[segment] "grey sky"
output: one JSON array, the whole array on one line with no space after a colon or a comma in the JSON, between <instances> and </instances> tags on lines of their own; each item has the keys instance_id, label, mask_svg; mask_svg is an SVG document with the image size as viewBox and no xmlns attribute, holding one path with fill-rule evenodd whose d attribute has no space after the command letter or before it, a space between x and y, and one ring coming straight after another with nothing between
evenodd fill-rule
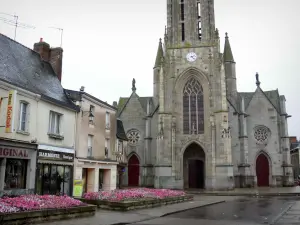
<instances>
[{"instance_id":1,"label":"grey sky","mask_svg":"<svg viewBox=\"0 0 300 225\"><path fill-rule=\"evenodd\" d=\"M156 54L159 38L163 36L164 28L166 24L166 0L88 0L84 1L58 0L46 1L34 0L0 0L0 12L18 15L20 22L36 26L36 29L27 29L19 28L17 32L17 41L31 48L41 37L52 46L60 46L60 32L46 27L60 27L64 29L63 43L64 55L62 82L64 87L77 90L83 85L89 93L109 103L117 99L121 96L129 96L131 92L131 83L133 76L136 80L137 92L140 96L147 95L152 95L152 70ZM300 46L299 42L300 28L299 0L215 0L216 27L220 30L222 49L224 41L224 33L228 31L234 56L237 66L238 91L255 91L255 73L259 71L262 90L277 89L286 96L288 113L294 116L289 119L289 134L300 136L300 118L297 114L300 110L299 99L299 91L300 76L298 70L300 55ZM0 21L0 32L12 38L14 34L14 28ZM0 15L1 18L13 19L8 16Z\"/></svg>"}]
</instances>

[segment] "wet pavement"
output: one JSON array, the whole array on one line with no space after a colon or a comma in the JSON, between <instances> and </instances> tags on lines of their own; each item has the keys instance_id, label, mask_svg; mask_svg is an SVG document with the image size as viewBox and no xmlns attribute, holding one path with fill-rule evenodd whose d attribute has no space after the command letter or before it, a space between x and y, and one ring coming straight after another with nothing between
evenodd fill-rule
<instances>
[{"instance_id":1,"label":"wet pavement","mask_svg":"<svg viewBox=\"0 0 300 225\"><path fill-rule=\"evenodd\" d=\"M300 220L296 223L296 217L292 222L289 211L292 210L294 205L300 205L300 197L283 197L261 198L253 198L246 197L215 205L194 209L179 213L174 214L164 217L137 223L135 225L141 224L146 225L176 225L187 224L191 225L195 224L216 225L252 225L265 224L300 224ZM294 213L299 214L300 208L299 206L299 211Z\"/></svg>"}]
</instances>

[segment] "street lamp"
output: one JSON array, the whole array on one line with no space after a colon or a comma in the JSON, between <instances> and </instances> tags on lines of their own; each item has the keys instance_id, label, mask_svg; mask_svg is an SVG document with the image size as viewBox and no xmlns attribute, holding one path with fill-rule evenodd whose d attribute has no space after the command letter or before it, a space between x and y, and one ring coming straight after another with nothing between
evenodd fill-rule
<instances>
[{"instance_id":1,"label":"street lamp","mask_svg":"<svg viewBox=\"0 0 300 225\"><path fill-rule=\"evenodd\" d=\"M88 110L90 111L82 111L82 116L87 115L88 112L89 119L89 123L93 123L94 121L94 116L92 112L92 110Z\"/></svg>"}]
</instances>

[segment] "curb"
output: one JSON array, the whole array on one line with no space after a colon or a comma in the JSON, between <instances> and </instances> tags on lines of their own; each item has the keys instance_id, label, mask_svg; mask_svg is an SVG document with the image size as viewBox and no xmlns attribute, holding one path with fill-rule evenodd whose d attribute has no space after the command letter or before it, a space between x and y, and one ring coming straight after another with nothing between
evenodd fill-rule
<instances>
[{"instance_id":1,"label":"curb","mask_svg":"<svg viewBox=\"0 0 300 225\"><path fill-rule=\"evenodd\" d=\"M278 196L286 197L290 196L291 197L300 197L300 193L205 193L189 192L190 194L206 196L245 196L254 197L258 196L263 197L280 197Z\"/></svg>"},{"instance_id":2,"label":"curb","mask_svg":"<svg viewBox=\"0 0 300 225\"><path fill-rule=\"evenodd\" d=\"M226 202L225 200L221 201L218 201L211 203L199 206L192 207L187 209L180 210L176 210L176 211L164 214L160 216L152 217L150 217L146 219L136 221L128 222L122 222L111 224L109 225L125 225L137 223L146 221L159 218L174 214L178 213L183 212L194 209L199 208L205 207L218 204Z\"/></svg>"},{"instance_id":3,"label":"curb","mask_svg":"<svg viewBox=\"0 0 300 225\"><path fill-rule=\"evenodd\" d=\"M194 209L205 207L218 204L227 202L224 200L220 201L218 201L211 203L199 206L192 207L187 209L179 210L172 212L164 214L161 216L159 217L164 217L170 215L178 213L183 212Z\"/></svg>"}]
</instances>

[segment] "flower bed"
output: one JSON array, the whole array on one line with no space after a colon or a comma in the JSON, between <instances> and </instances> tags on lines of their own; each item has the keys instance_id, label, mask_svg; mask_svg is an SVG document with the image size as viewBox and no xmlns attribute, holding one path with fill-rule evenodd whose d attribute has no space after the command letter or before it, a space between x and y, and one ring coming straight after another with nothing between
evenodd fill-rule
<instances>
[{"instance_id":1,"label":"flower bed","mask_svg":"<svg viewBox=\"0 0 300 225\"><path fill-rule=\"evenodd\" d=\"M139 188L134 189L119 190L88 193L84 194L82 201L83 201L89 204L97 205L98 208L110 210L125 211L146 208L158 207L163 205L172 204L193 200L193 196L184 194L186 192L164 189L157 189Z\"/></svg>"},{"instance_id":2,"label":"flower bed","mask_svg":"<svg viewBox=\"0 0 300 225\"><path fill-rule=\"evenodd\" d=\"M52 209L67 208L81 206L86 205L86 203L84 203L78 200L72 198L68 196L60 196L46 195L42 196L36 195L21 195L23 196L15 197L4 197L0 199L0 214L3 213L13 213L23 211L32 211L48 209Z\"/></svg>"},{"instance_id":3,"label":"flower bed","mask_svg":"<svg viewBox=\"0 0 300 225\"><path fill-rule=\"evenodd\" d=\"M139 188L136 188L132 189L127 189L121 190L107 191L95 192L85 193L83 197L88 200L97 200L118 201L131 200L148 199L163 199L173 197L177 197L184 196L186 195L184 191L180 191L165 189L159 189Z\"/></svg>"},{"instance_id":4,"label":"flower bed","mask_svg":"<svg viewBox=\"0 0 300 225\"><path fill-rule=\"evenodd\" d=\"M42 196L36 195L24 195L16 197L6 197L0 198L0 224L13 225L29 224L40 223L46 221L52 221L56 220L69 219L78 217L82 217L91 216L95 215L96 210L96 206L87 204L80 201L67 196L56 196L46 195Z\"/></svg>"}]
</instances>

